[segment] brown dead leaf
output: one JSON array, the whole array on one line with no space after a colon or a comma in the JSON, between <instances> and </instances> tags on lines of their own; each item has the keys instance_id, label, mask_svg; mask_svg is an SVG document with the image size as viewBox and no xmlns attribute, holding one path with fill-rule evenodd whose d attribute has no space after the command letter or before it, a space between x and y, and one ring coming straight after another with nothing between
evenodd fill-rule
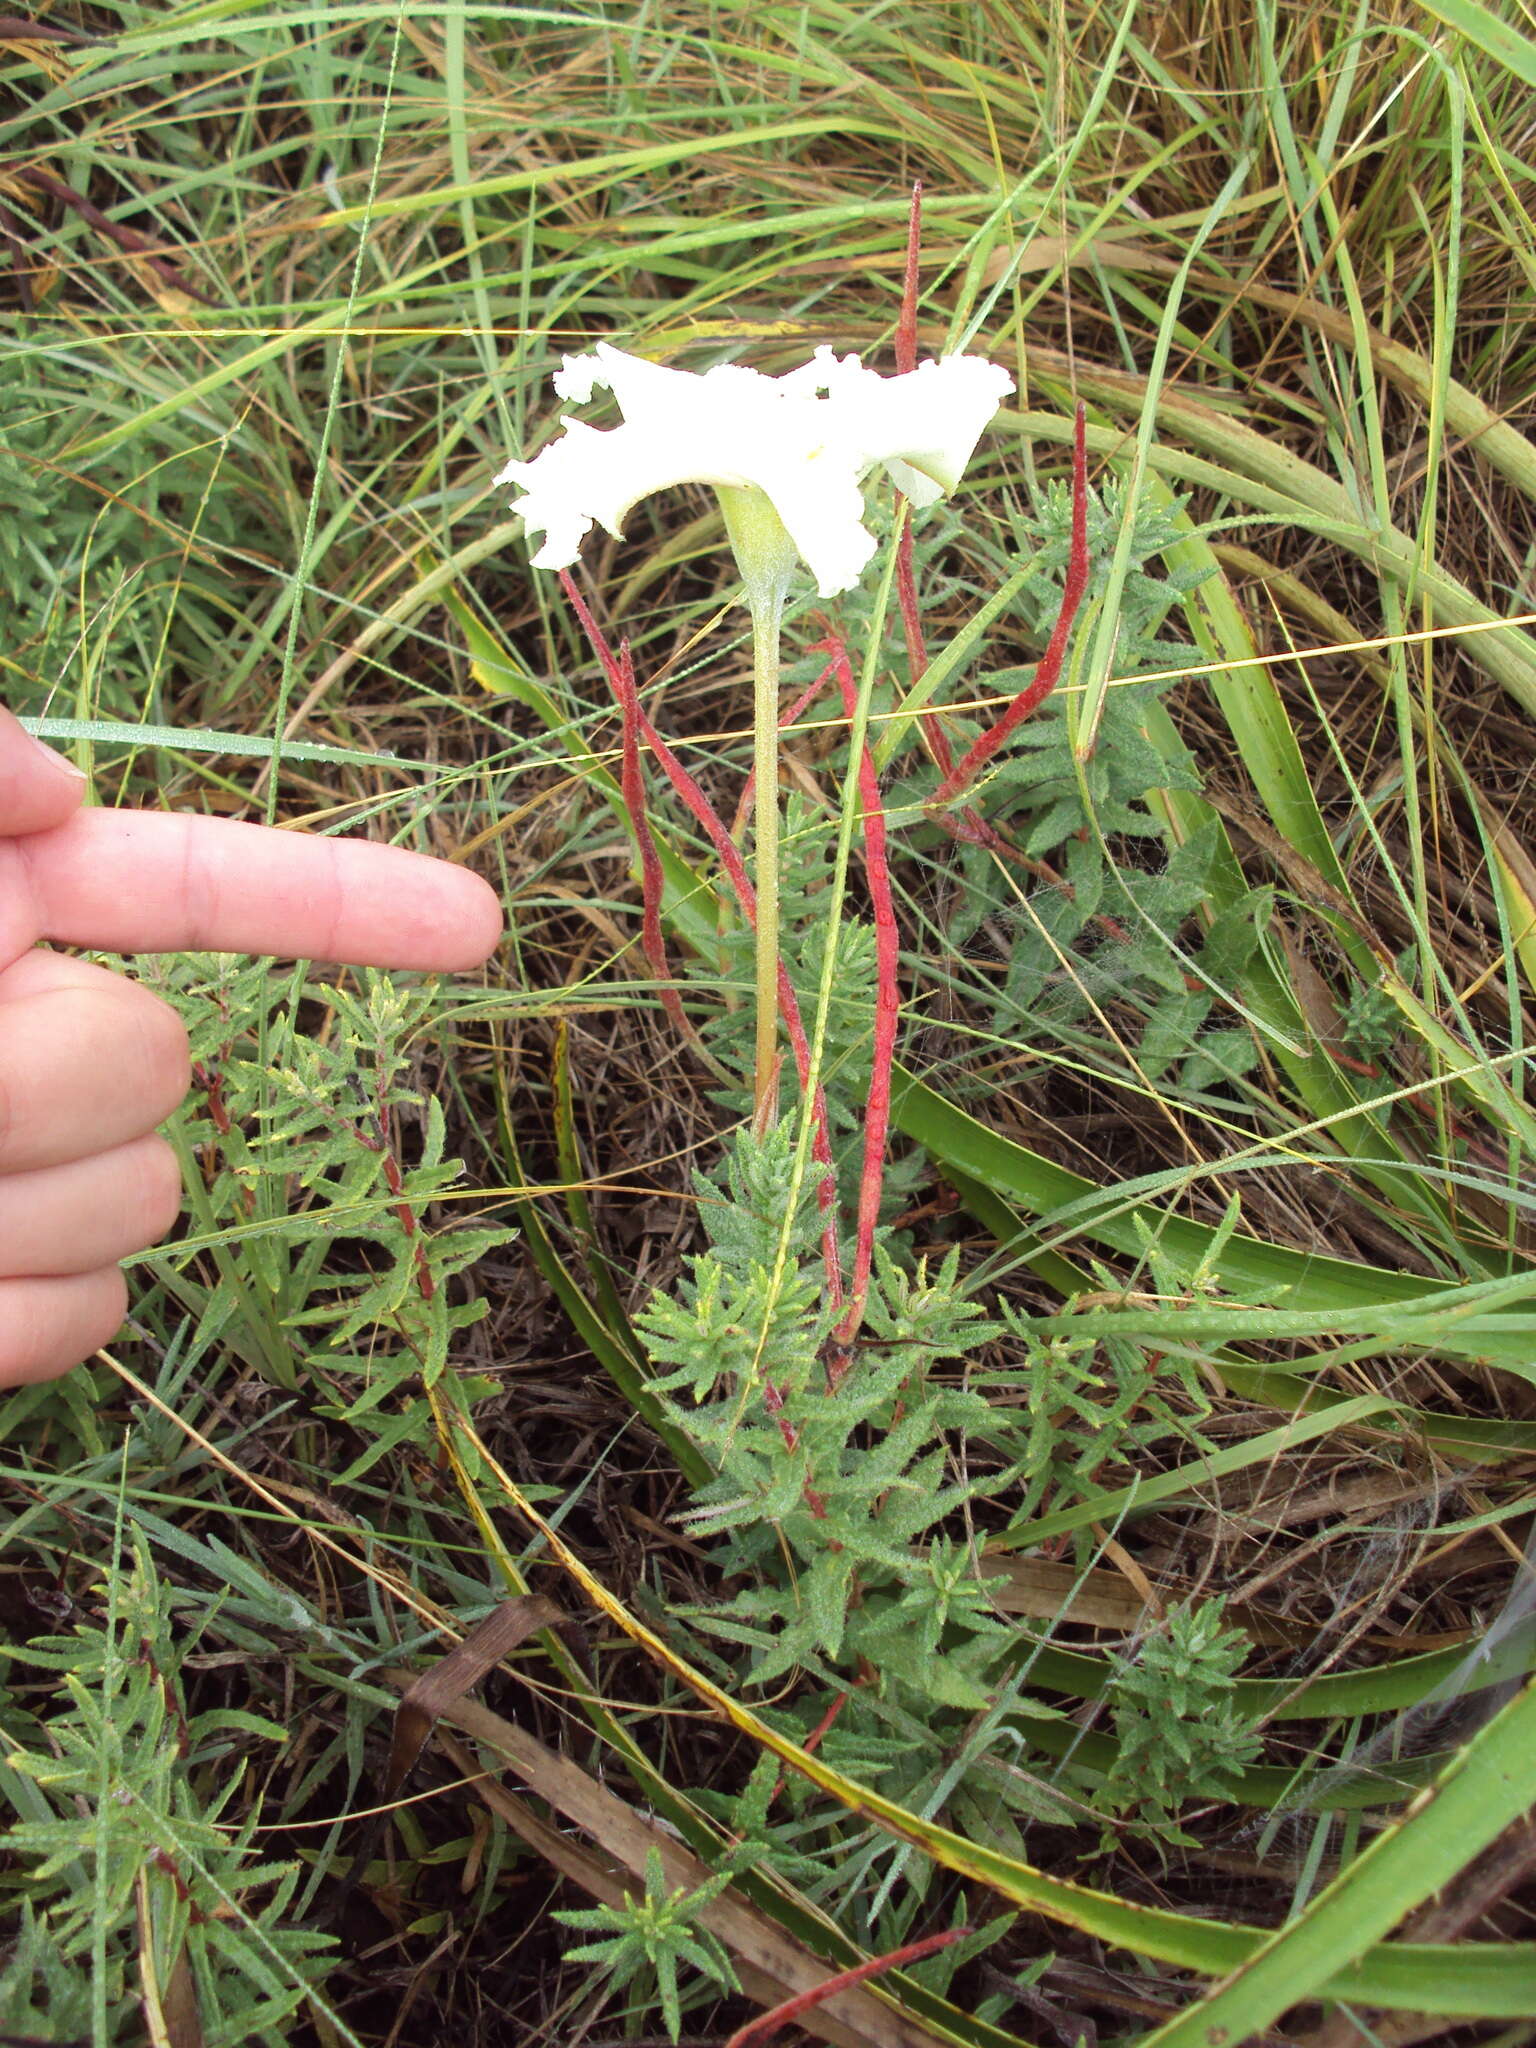
<instances>
[{"instance_id":1,"label":"brown dead leaf","mask_svg":"<svg viewBox=\"0 0 1536 2048\"><path fill-rule=\"evenodd\" d=\"M1343 1023L1328 983L1311 962L1299 937L1284 918L1277 916L1271 920L1271 929L1278 935L1286 958L1288 979L1312 1037L1335 1058L1339 1058L1343 1045Z\"/></svg>"},{"instance_id":2,"label":"brown dead leaf","mask_svg":"<svg viewBox=\"0 0 1536 2048\"><path fill-rule=\"evenodd\" d=\"M994 249L983 270L984 281L992 285L1013 274L1032 274L1049 271L1069 262L1092 267L1144 271L1156 260L1153 250L1128 239L1100 236L1081 247L1075 238L1038 234L1019 245L1009 244Z\"/></svg>"},{"instance_id":3,"label":"brown dead leaf","mask_svg":"<svg viewBox=\"0 0 1536 2048\"><path fill-rule=\"evenodd\" d=\"M1272 825L1246 805L1214 788L1206 789L1205 798L1229 824L1234 825L1270 857L1299 897L1339 917L1384 961L1390 963L1390 951L1368 925L1353 901L1330 881Z\"/></svg>"},{"instance_id":4,"label":"brown dead leaf","mask_svg":"<svg viewBox=\"0 0 1536 2048\"><path fill-rule=\"evenodd\" d=\"M547 1822L524 1800L487 1776L472 1751L439 1729L437 1741L480 1799L554 1868L602 1902L615 1905L637 1888L652 1850L660 1855L668 1887L693 1891L711 1875L709 1869L669 1832L643 1816L571 1761L551 1751L531 1735L474 1702L463 1700L443 1710L442 1718L503 1759L526 1787L599 1845L599 1855ZM822 1984L833 1966L788 1937L767 1914L730 1890L700 1910L699 1920L731 1953L744 1993L766 2007ZM944 2048L944 2039L903 2014L891 2000L873 1987L857 1986L802 2016L802 2029L841 2048ZM406 1691L415 1681L409 1672L387 1672L388 1681Z\"/></svg>"},{"instance_id":5,"label":"brown dead leaf","mask_svg":"<svg viewBox=\"0 0 1536 2048\"><path fill-rule=\"evenodd\" d=\"M452 1709L498 1663L531 1634L543 1628L560 1626L566 1619L552 1601L539 1595L510 1598L473 1628L447 1655L411 1682L396 1710L389 1759L383 1786L384 1801L394 1799L415 1764L437 1719Z\"/></svg>"},{"instance_id":6,"label":"brown dead leaf","mask_svg":"<svg viewBox=\"0 0 1536 2048\"><path fill-rule=\"evenodd\" d=\"M1161 1614L1120 1571L1098 1568L1083 1572L1071 1562L990 1554L986 1560L987 1577L1000 1576L1004 1583L990 1587L990 1598L999 1612L1030 1619L1057 1620L1129 1635L1160 1621ZM1295 1646L1307 1633L1273 1615L1234 1605L1230 1617L1259 1644L1269 1646ZM1146 1583L1156 1602L1184 1598L1183 1590L1157 1589Z\"/></svg>"}]
</instances>

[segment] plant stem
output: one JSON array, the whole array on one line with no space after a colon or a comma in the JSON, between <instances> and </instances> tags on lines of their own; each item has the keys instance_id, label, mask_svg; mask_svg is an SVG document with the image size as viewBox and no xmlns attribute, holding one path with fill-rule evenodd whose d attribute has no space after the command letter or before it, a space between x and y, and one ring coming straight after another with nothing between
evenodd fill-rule
<instances>
[{"instance_id":1,"label":"plant stem","mask_svg":"<svg viewBox=\"0 0 1536 2048\"><path fill-rule=\"evenodd\" d=\"M614 653L573 578L562 570L561 583L617 697L635 717L638 741L650 751L675 791L713 845L746 921L757 932L757 896L739 851L722 818L650 720L634 686L626 647L623 658ZM776 964L776 993L801 1087L810 1100L813 1125L812 1158L823 1171L818 1188L818 1204L823 1216L823 1252L829 1308L840 1311L844 1299L825 1085L812 1083L810 1048L793 985L781 961ZM836 670L831 662L821 676L795 708L797 717ZM636 813L630 811L631 829L637 829Z\"/></svg>"},{"instance_id":2,"label":"plant stem","mask_svg":"<svg viewBox=\"0 0 1536 2048\"><path fill-rule=\"evenodd\" d=\"M757 868L756 1019L754 1114L760 1128L772 1122L776 1112L779 963L779 830L777 762L780 628L797 558L795 547L768 495L757 489L719 485L717 491L730 541L743 581L753 633L755 814L754 835Z\"/></svg>"},{"instance_id":3,"label":"plant stem","mask_svg":"<svg viewBox=\"0 0 1536 2048\"><path fill-rule=\"evenodd\" d=\"M900 1010L898 971L899 940L889 868L884 810L872 752L866 741L859 749L857 768L863 817L864 851L876 933L877 984L871 1078L866 1112L852 1288L847 1312L837 1326L834 1339L842 1362L829 1363L829 1380L834 1386L847 1369L847 1354L863 1318L872 1267L874 1243L883 1191L894 1057ZM857 717L857 691L845 646L831 635L823 644L837 673L845 713L852 731Z\"/></svg>"},{"instance_id":4,"label":"plant stem","mask_svg":"<svg viewBox=\"0 0 1536 2048\"><path fill-rule=\"evenodd\" d=\"M785 599L780 588L759 589L749 595L753 642L754 712L754 839L757 891L754 1113L759 1125L772 1121L776 1109L778 1016L779 908L778 870L779 860L778 725L780 634Z\"/></svg>"}]
</instances>

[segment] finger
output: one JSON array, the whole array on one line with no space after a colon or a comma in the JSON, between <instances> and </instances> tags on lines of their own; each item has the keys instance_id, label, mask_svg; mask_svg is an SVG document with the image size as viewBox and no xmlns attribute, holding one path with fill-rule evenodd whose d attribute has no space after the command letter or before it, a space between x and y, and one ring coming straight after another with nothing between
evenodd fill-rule
<instances>
[{"instance_id":1,"label":"finger","mask_svg":"<svg viewBox=\"0 0 1536 2048\"><path fill-rule=\"evenodd\" d=\"M175 1110L190 1082L186 1032L174 1011L139 986L97 967L55 955L33 951L0 974L0 1175L28 1172L87 1157L145 1135Z\"/></svg>"},{"instance_id":2,"label":"finger","mask_svg":"<svg viewBox=\"0 0 1536 2048\"><path fill-rule=\"evenodd\" d=\"M27 843L27 863L42 933L58 942L124 952L202 950L271 954L384 967L453 970L477 965L493 952L503 925L499 904L488 884L467 870L408 851L365 841L313 837L225 820L175 815L92 810Z\"/></svg>"},{"instance_id":3,"label":"finger","mask_svg":"<svg viewBox=\"0 0 1536 2048\"><path fill-rule=\"evenodd\" d=\"M0 707L0 835L10 836L32 833L61 825L78 809L87 789L86 779L67 760L27 734L10 712Z\"/></svg>"},{"instance_id":4,"label":"finger","mask_svg":"<svg viewBox=\"0 0 1536 2048\"><path fill-rule=\"evenodd\" d=\"M159 1242L174 1226L182 1201L181 1171L175 1152L163 1139L151 1135L90 1158L32 1172L0 1177L0 1269L7 1278L87 1274Z\"/></svg>"},{"instance_id":5,"label":"finger","mask_svg":"<svg viewBox=\"0 0 1536 2048\"><path fill-rule=\"evenodd\" d=\"M61 1278L0 1280L0 1388L56 1377L87 1358L114 1337L126 1314L127 1290L122 1273L112 1266L91 1273Z\"/></svg>"}]
</instances>

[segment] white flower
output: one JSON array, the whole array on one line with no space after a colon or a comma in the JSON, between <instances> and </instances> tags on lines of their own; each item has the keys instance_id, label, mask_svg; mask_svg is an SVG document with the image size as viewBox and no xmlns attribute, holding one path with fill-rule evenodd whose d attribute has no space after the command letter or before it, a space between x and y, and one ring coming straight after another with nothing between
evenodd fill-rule
<instances>
[{"instance_id":1,"label":"white flower","mask_svg":"<svg viewBox=\"0 0 1536 2048\"><path fill-rule=\"evenodd\" d=\"M823 345L808 364L777 379L740 366L720 365L700 375L666 368L599 343L592 355L565 358L554 387L565 400L585 403L598 385L613 391L624 424L607 432L568 418L562 435L530 462L510 461L495 480L518 485L526 495L513 502L529 534L543 534L533 562L544 569L570 566L594 522L616 537L630 508L645 495L688 481L764 492L825 597L854 586L877 545L862 522L864 478L882 466L915 506L926 506L955 488L982 432L1013 383L1005 369L973 356L924 362L909 374L884 377Z\"/></svg>"}]
</instances>

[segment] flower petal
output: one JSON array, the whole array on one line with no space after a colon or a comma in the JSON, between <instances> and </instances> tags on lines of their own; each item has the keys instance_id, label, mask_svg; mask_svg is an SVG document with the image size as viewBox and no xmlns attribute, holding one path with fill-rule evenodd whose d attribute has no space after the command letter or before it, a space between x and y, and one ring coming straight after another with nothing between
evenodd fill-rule
<instances>
[{"instance_id":1,"label":"flower petal","mask_svg":"<svg viewBox=\"0 0 1536 2048\"><path fill-rule=\"evenodd\" d=\"M885 378L823 345L801 368L776 379L738 365L719 365L701 375L670 369L600 343L587 355L566 358L554 381L559 396L585 403L600 386L613 392L624 422L603 433L576 419L531 462L509 462L496 480L519 486L526 495L515 504L530 535L544 536L532 560L540 567L567 567L595 522L617 536L632 504L653 492L689 481L765 491L825 597L856 584L877 545L862 521L864 477L882 465L916 506L925 506L956 487L981 433L1013 383L1005 370L975 357L924 363L907 375Z\"/></svg>"},{"instance_id":2,"label":"flower petal","mask_svg":"<svg viewBox=\"0 0 1536 2048\"><path fill-rule=\"evenodd\" d=\"M864 504L860 472L838 457L788 459L772 469L766 469L753 479L770 497L782 523L815 578L820 596L831 597L855 586L877 548L877 540L862 522Z\"/></svg>"}]
</instances>

